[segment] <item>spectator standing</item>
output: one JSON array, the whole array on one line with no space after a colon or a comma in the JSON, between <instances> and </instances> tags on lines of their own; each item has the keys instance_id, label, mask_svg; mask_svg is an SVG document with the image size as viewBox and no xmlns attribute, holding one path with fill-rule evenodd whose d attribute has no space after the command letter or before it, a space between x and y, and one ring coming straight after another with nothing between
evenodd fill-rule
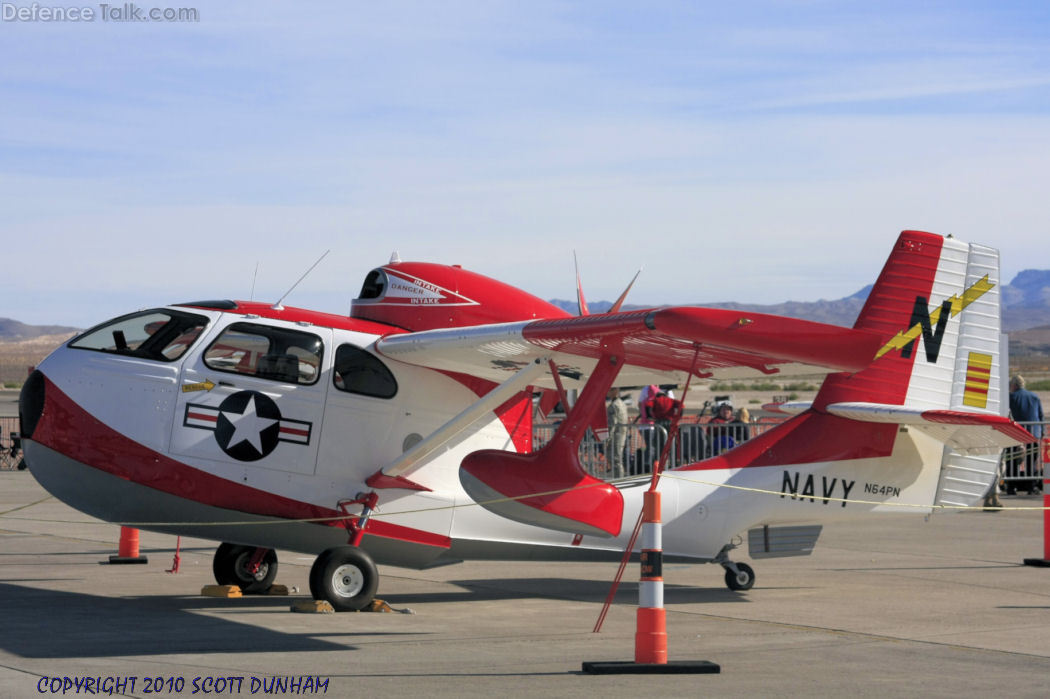
<instances>
[{"instance_id":1,"label":"spectator standing","mask_svg":"<svg viewBox=\"0 0 1050 699\"><path fill-rule=\"evenodd\" d=\"M608 393L609 403L607 407L607 423L609 431L609 438L607 451L607 462L614 479L625 477L624 464L624 452L626 444L628 425L628 412L627 407L620 394L620 390L614 387Z\"/></svg>"},{"instance_id":2,"label":"spectator standing","mask_svg":"<svg viewBox=\"0 0 1050 699\"><path fill-rule=\"evenodd\" d=\"M1016 375L1011 378L1009 387L1010 393L1009 400L1011 417L1036 438L1036 443L1026 445L1022 448L1024 453L1024 473L1031 479L1027 481L1027 489L1029 493L1034 493L1041 484L1040 479L1036 477L1038 468L1038 457L1039 441L1043 435L1043 426L1044 416L1042 404L1038 396L1025 388L1026 382L1022 375ZM1015 488L1012 483L1007 482L1008 493Z\"/></svg>"}]
</instances>

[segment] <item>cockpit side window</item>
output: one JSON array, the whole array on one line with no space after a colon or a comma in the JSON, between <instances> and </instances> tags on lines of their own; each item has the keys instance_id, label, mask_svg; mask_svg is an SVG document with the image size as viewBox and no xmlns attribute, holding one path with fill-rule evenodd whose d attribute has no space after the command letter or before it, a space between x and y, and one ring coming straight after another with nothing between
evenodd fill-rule
<instances>
[{"instance_id":1,"label":"cockpit side window","mask_svg":"<svg viewBox=\"0 0 1050 699\"><path fill-rule=\"evenodd\" d=\"M73 339L68 346L74 348L91 350L162 361L174 361L182 357L199 337L209 322L206 317L184 312L160 309L126 315L100 325Z\"/></svg>"},{"instance_id":2,"label":"cockpit side window","mask_svg":"<svg viewBox=\"0 0 1050 699\"><path fill-rule=\"evenodd\" d=\"M380 398L392 398L397 394L398 386L395 378L388 368L375 356L358 347L348 344L343 344L337 348L335 357L334 384L337 389L351 393Z\"/></svg>"},{"instance_id":3,"label":"cockpit side window","mask_svg":"<svg viewBox=\"0 0 1050 699\"><path fill-rule=\"evenodd\" d=\"M258 377L287 383L310 384L316 383L319 377L323 350L323 340L314 334L283 328L251 323L235 323L228 326L204 352L203 361L206 366L214 370Z\"/></svg>"}]
</instances>

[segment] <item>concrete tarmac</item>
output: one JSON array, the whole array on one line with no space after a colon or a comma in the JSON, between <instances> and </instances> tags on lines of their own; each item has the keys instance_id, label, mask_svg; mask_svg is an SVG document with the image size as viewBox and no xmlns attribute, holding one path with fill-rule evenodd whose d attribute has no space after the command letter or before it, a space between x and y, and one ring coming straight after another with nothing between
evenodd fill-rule
<instances>
[{"instance_id":1,"label":"concrete tarmac","mask_svg":"<svg viewBox=\"0 0 1050 699\"><path fill-rule=\"evenodd\" d=\"M617 566L611 564L470 562L422 572L382 566L379 596L406 613L299 614L289 611L294 600L305 599L310 558L280 551L278 583L300 589L290 597L209 598L198 594L211 579L212 541L182 538L180 572L171 574L176 537L142 532L140 545L149 565L113 566L120 529L87 517L48 497L28 472L0 472L0 697L89 696L87 689L122 689L127 696L281 696L294 693L310 696L785 696L1045 696L1050 688L1050 569L1023 566L1022 558L1042 556L1042 511L1034 510L881 517L826 528L813 556L755 561L756 587L742 594L726 590L719 566L665 565L668 652L671 660L707 660L721 665L720 675L583 675L582 662L633 660L637 566L633 564L600 634L591 633ZM1038 508L1041 497L1004 497L1006 506Z\"/></svg>"}]
</instances>

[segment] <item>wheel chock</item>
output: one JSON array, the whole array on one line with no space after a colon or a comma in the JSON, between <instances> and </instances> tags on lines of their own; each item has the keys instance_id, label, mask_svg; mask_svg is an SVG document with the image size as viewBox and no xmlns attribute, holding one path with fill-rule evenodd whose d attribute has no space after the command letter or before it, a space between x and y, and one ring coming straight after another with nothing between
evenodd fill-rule
<instances>
[{"instance_id":1,"label":"wheel chock","mask_svg":"<svg viewBox=\"0 0 1050 699\"><path fill-rule=\"evenodd\" d=\"M238 598L242 597L242 592L239 586L233 585L207 585L202 588L201 593L202 596L224 598Z\"/></svg>"},{"instance_id":2,"label":"wheel chock","mask_svg":"<svg viewBox=\"0 0 1050 699\"><path fill-rule=\"evenodd\" d=\"M335 611L332 605L326 600L298 600L291 607L292 612L304 613L327 614L334 614Z\"/></svg>"},{"instance_id":3,"label":"wheel chock","mask_svg":"<svg viewBox=\"0 0 1050 699\"><path fill-rule=\"evenodd\" d=\"M392 608L387 602L381 599L374 599L371 603L359 611L366 612L391 613L414 614L415 612L409 608L401 609Z\"/></svg>"},{"instance_id":4,"label":"wheel chock","mask_svg":"<svg viewBox=\"0 0 1050 699\"><path fill-rule=\"evenodd\" d=\"M268 596L289 596L289 589L286 585L275 584L270 586L270 588L264 593Z\"/></svg>"}]
</instances>

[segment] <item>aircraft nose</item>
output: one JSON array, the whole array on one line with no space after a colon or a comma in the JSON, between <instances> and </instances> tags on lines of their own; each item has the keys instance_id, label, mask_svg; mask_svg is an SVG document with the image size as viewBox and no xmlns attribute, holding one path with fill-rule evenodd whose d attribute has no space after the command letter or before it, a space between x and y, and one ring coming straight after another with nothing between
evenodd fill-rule
<instances>
[{"instance_id":1,"label":"aircraft nose","mask_svg":"<svg viewBox=\"0 0 1050 699\"><path fill-rule=\"evenodd\" d=\"M20 431L23 438L31 439L44 409L45 401L45 382L43 374L38 370L34 370L30 375L21 390L19 400Z\"/></svg>"}]
</instances>

